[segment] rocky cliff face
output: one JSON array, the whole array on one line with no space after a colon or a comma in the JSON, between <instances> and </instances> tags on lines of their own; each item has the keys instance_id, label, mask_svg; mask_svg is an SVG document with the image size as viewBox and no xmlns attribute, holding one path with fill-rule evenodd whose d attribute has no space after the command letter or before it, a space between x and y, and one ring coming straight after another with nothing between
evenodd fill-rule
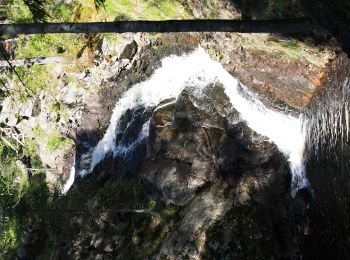
<instances>
[{"instance_id":1,"label":"rocky cliff face","mask_svg":"<svg viewBox=\"0 0 350 260\"><path fill-rule=\"evenodd\" d=\"M135 138L146 120L150 120L149 138L126 156L108 157L89 175L78 179L66 196L61 198L60 205L65 209L78 208L77 212L68 213L63 223L75 228L62 233L62 243L52 254L53 258L68 257L96 259L115 258L122 259L126 257L164 259L211 259L216 258L259 259L268 257L295 259L300 258L299 238L305 227L304 212L307 205L303 199L292 201L290 188L291 174L286 157L269 141L249 128L236 110L232 108L220 84L207 86L200 98L189 89L184 89L177 99L165 100L155 107L148 109L141 107L127 112L121 120L123 134L117 139L127 143ZM122 72L116 79L117 84L110 83L101 93L106 96L105 104L113 104L121 90L150 76L163 56L190 50L197 44L196 38L183 38L170 35L157 40L156 44L142 49L130 68ZM101 138L101 130L81 128L78 145ZM287 107L281 102L277 107ZM96 120L92 117L89 122ZM153 61L145 63L149 59Z\"/></svg>"},{"instance_id":2,"label":"rocky cliff face","mask_svg":"<svg viewBox=\"0 0 350 260\"><path fill-rule=\"evenodd\" d=\"M158 255L163 257L174 258L178 257L198 259L203 256L209 259L213 257L226 258L241 257L245 254L252 256L259 257L263 250L263 244L270 239L274 240L272 247L280 247L276 244L289 244L294 242L289 240L290 231L283 232L282 221L288 222L287 209L290 202L289 191L290 178L288 165L283 155L263 137L258 135L248 128L244 121L239 118L239 114L230 107L228 100L220 86L208 86L206 95L207 100L200 100L185 91L181 95L175 102L164 105L155 111L152 118L152 137L149 141L148 157L143 165L141 172L141 177L153 198L166 204L173 204L182 206L182 218L177 225L176 229L167 237L161 246ZM254 200L258 200L264 193L276 198L273 206L269 205L271 201L257 202L258 206L267 215L265 219L260 221L258 216L244 216L245 208L250 208ZM238 234L233 234L244 227L245 223L253 225L250 236L262 239L257 243L246 241ZM235 223L239 217L230 212L242 210L241 223ZM267 188L277 182L280 186L275 190ZM278 226L277 230L272 230L267 220ZM240 248L240 243L244 244L249 247L248 252ZM234 118L235 124L228 123L228 118ZM201 103L205 105L205 109L194 106ZM280 215L274 220L274 214ZM270 210L266 206L275 208ZM279 236L281 240L275 239Z\"/></svg>"},{"instance_id":3,"label":"rocky cliff face","mask_svg":"<svg viewBox=\"0 0 350 260\"><path fill-rule=\"evenodd\" d=\"M220 85L206 87L205 99L200 99L188 90L184 90L176 100L169 100L156 107L150 117L150 136L147 142L136 150L126 158L110 158L103 161L92 174L79 181L76 187L67 195L70 201L76 192L83 192L87 204L92 205L89 214L97 214L97 202L101 196L99 187L123 179L124 185L139 181L138 189L143 195L135 200L124 213L123 204L131 198L122 197L123 191L108 194L106 199L113 201L108 211L104 213L104 220L93 217L98 221L103 221L102 228L98 225L91 227L90 234L101 234L100 242L96 244L92 240L90 245L72 248L81 238L81 234L75 233L71 242L67 242L66 249L77 257L82 257L87 253L91 259L98 258L102 251L108 257L124 258L128 256L176 259L195 259L263 257L297 257L297 239L292 216L288 211L291 206L290 185L290 171L285 156L264 137L251 130L231 106ZM85 224L89 217L82 214L78 230L86 230ZM145 214L145 216L136 216L137 222L132 224L123 222L127 216L134 218L135 214ZM106 239L108 227L113 227L117 235ZM142 118L134 117L135 125L142 125ZM162 216L169 208L173 208L170 216ZM145 203L145 207L137 208L141 203ZM141 157L145 159L143 163L138 163ZM127 128L124 134L129 135Z\"/></svg>"},{"instance_id":4,"label":"rocky cliff face","mask_svg":"<svg viewBox=\"0 0 350 260\"><path fill-rule=\"evenodd\" d=\"M200 98L189 88L184 89L177 99L166 100L151 108L138 107L125 113L121 120L123 131L117 139L126 145L135 138L146 121L150 119L149 138L126 155L114 157L108 155L89 176L77 179L70 191L57 199L55 206L60 212L52 226L58 237L49 249L52 260L66 257L78 259L124 259L128 257L142 259L255 259L276 258L298 259L300 252L298 247L300 234L305 228L304 212L307 206L303 200L292 200L290 187L291 175L287 159L274 144L252 130L231 105L220 84L206 86ZM101 51L94 60L94 65L78 77L85 87L76 90L66 85L61 92L59 100L68 103L70 119L63 119L61 112L56 112L48 127L52 129L60 125L61 134L74 140L68 149L59 149L56 157L44 149L40 154L44 163L57 169L66 181L74 157L77 168L85 168L91 161L84 155L91 150L102 137L107 127L115 101L134 84L146 80L160 64L161 58L174 54L178 55L192 51L199 43L232 74L257 91L263 102L277 109L297 114L309 103L309 99L317 89L328 59L332 57L332 52L326 49L322 55L313 55L316 50L300 43L292 48L283 46L291 39L275 38L269 35L250 36L223 33L214 35L200 34L167 34L160 36L139 35L135 37L126 36L122 46L109 46L107 41L102 43ZM22 129L30 130L37 124L44 125L39 119L49 116L44 108L38 113L30 115L31 119L22 121ZM92 91L91 84L100 84L99 88ZM47 141L43 140L39 147L47 147ZM41 105L45 104L45 97L41 97Z\"/></svg>"}]
</instances>

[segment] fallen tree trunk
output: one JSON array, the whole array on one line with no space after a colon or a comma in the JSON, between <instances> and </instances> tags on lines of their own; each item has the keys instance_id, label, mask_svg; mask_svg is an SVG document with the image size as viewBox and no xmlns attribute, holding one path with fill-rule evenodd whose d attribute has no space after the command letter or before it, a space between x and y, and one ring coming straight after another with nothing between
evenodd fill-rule
<instances>
[{"instance_id":1,"label":"fallen tree trunk","mask_svg":"<svg viewBox=\"0 0 350 260\"><path fill-rule=\"evenodd\" d=\"M78 23L45 23L23 24L0 24L0 34L14 35L21 34L35 34L58 33L100 33L153 32L230 32L253 33L287 33L306 32L314 30L318 27L308 18L302 18L298 19L268 20L177 20L155 21L128 21L106 22Z\"/></svg>"},{"instance_id":2,"label":"fallen tree trunk","mask_svg":"<svg viewBox=\"0 0 350 260\"><path fill-rule=\"evenodd\" d=\"M24 59L10 60L12 66L16 66L16 67L28 65L34 65L38 64L41 65L53 63L62 63L69 62L70 60L65 58L59 57L50 57L44 58L46 57L42 57L38 58ZM0 67L10 67L10 64L5 60L0 60Z\"/></svg>"}]
</instances>

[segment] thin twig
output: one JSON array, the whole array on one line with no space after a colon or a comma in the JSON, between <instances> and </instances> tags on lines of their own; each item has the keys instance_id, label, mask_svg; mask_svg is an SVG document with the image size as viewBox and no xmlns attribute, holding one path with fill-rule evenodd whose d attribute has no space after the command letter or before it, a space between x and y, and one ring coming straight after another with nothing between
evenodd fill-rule
<instances>
[{"instance_id":1,"label":"thin twig","mask_svg":"<svg viewBox=\"0 0 350 260\"><path fill-rule=\"evenodd\" d=\"M4 143L8 145L9 146L18 153L18 150L8 141L3 137L1 135L0 137Z\"/></svg>"},{"instance_id":2,"label":"thin twig","mask_svg":"<svg viewBox=\"0 0 350 260\"><path fill-rule=\"evenodd\" d=\"M33 93L25 84L18 73L15 68L6 56L6 55L3 50L4 49L0 48L0 52L1 56L5 59L8 64L10 68L14 73L17 77L23 86L24 86L25 90L27 93L28 94L33 97L34 95Z\"/></svg>"}]
</instances>

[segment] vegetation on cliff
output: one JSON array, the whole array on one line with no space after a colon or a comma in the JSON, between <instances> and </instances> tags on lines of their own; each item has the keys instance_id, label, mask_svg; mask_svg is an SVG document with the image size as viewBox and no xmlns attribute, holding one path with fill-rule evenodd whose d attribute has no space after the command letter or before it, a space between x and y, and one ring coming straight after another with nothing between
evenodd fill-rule
<instances>
[{"instance_id":1,"label":"vegetation on cliff","mask_svg":"<svg viewBox=\"0 0 350 260\"><path fill-rule=\"evenodd\" d=\"M234 247L236 256L246 259L258 258L262 256L279 258L289 254L295 257L299 252L293 251L298 241L288 241L287 236L294 237L301 229L290 234L287 208L290 204L288 175L265 174L268 167L286 166L283 157L269 146L273 159L271 164L266 164L258 174L251 172L253 163L243 170L242 161L248 162L255 145L245 147L240 162L232 162L218 168L219 178L188 193L194 196L189 204L179 205L166 202L161 198L173 191L179 192L182 186L157 187L157 180L151 180L147 185L147 170L143 172L143 180L138 174L130 175L122 174L123 169L109 159L110 166L98 170L90 177L73 187L65 197L61 195L60 179L67 179L56 173L55 162L50 165L52 158L67 159L66 155L74 154L75 144L73 140L91 141L69 130L75 127L75 120L85 111L83 105L99 97L110 112L116 98L133 83L141 81L148 77L159 63L159 57L185 51L179 47L174 51L170 46L185 44L191 45L186 51L199 43L192 34L182 37L162 37L156 34L150 36L146 51L149 55L134 59L134 51L126 51L126 60L133 60L121 69L108 71L123 50L107 46L130 43L128 37L106 34L86 35L64 34L60 35L48 34L41 35L19 36L11 41L14 47L7 50L10 60L43 57L63 57L67 62L41 65L33 64L16 67L16 73L8 68L1 68L1 100L11 97L15 126L11 126L16 133L27 128L25 145L20 145L13 139L2 139L0 143L0 232L0 258L20 254L25 247L35 249L31 254L43 259L68 257L85 258L97 258L101 256L142 259L157 254L167 254L166 247L188 235L189 243L198 246L195 253L203 258L210 258L230 255ZM201 41L212 57L222 62L229 71L273 100L279 100L297 109L305 107L319 85L324 69L334 50L339 51L331 41L331 48L323 42L329 43L329 35L262 36L216 35L203 34ZM71 21L76 22L127 20L141 19L226 18L239 17L252 19L259 18L301 17L307 14L297 1L266 0L262 1L176 1L166 0L110 1L74 0L70 1L39 1L46 12L43 17L50 22ZM7 22L26 23L40 20L33 9L28 7L32 1L13 0L7 9ZM240 125L224 134L217 129L209 131L218 143L236 138L238 132L243 134L244 126ZM154 168L155 160L162 162L165 148L148 161L148 168ZM190 163L181 161L180 159L169 159L163 164L170 165L169 161L186 169ZM91 128L97 131L104 131L106 122L99 119ZM214 214L223 201L227 203L221 217ZM246 139L233 142L230 148L248 144ZM190 140L182 148L182 152L191 147ZM29 117L23 107L33 108ZM191 128L184 131L183 136L189 135ZM41 160L45 155L50 158L45 163ZM164 157L175 154L172 149ZM66 167L70 167L73 162L67 160ZM114 81L111 85L107 79L112 77ZM4 123L0 127L4 129L9 122ZM87 137L100 135L87 133ZM207 167L218 166L210 162ZM107 71L112 73L97 77ZM285 174L288 170L277 169ZM186 245L186 249L193 250L191 246ZM218 95L221 102L225 97ZM156 147L166 144L165 140ZM81 142L79 148L87 144ZM232 3L238 11L232 9ZM35 117L34 123L28 123ZM222 242L222 249L217 241ZM222 129L228 126L223 123Z\"/></svg>"},{"instance_id":2,"label":"vegetation on cliff","mask_svg":"<svg viewBox=\"0 0 350 260\"><path fill-rule=\"evenodd\" d=\"M73 205L61 203L57 196L60 192L60 187L50 183L48 176L52 175L52 171L47 165L43 165L38 156L38 142L42 142L53 155L58 153L65 154L64 150L71 145L71 140L54 129L48 131L38 124L32 126L32 131L23 147L10 138L3 141L6 136L2 136L1 145L0 206L1 218L0 257L8 257L13 249L31 242L28 237L33 233L41 237L39 243L44 249L43 254L51 254L50 250L59 242L62 234L69 233L70 219L76 212L67 213L63 219L56 217L62 214L57 212L71 212L73 207L80 207L82 200ZM73 1L68 4L48 2L43 5L48 12L47 21L90 21L96 19L128 19L132 18L149 19L182 18L191 16L181 4L170 1L162 1L159 6L155 3L140 1L136 3L129 1L105 1L103 8L96 9L93 1ZM47 57L62 57L75 60L74 64L62 64L64 70L68 73L80 73L91 65L90 57L85 58L86 54L90 55L91 47L101 43L102 36L66 35L34 35L25 37L20 36L14 40L12 59ZM59 82L56 72L58 67L54 64L40 65L30 65L15 68L17 75L10 69L2 69L2 86L1 90L2 100L9 97L13 99L15 104L25 103L45 93L52 101L47 102L46 110L50 113L65 117L67 105L55 100ZM15 0L7 8L6 12L8 21L13 23L28 22L35 20L26 2ZM97 197L113 196L106 186L98 193ZM113 35L106 35L111 44L119 39ZM76 84L80 84L74 77L67 77L67 81ZM17 122L21 122L24 118L18 113ZM14 83L10 89L7 85L9 81ZM125 186L125 192L129 192L130 186ZM8 127L3 122L1 128ZM108 202L103 202L101 208Z\"/></svg>"}]
</instances>

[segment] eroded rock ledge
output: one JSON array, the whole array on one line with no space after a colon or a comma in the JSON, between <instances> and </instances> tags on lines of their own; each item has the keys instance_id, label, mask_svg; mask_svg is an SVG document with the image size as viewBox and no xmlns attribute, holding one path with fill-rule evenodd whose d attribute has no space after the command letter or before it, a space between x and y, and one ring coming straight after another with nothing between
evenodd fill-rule
<instances>
[{"instance_id":1,"label":"eroded rock ledge","mask_svg":"<svg viewBox=\"0 0 350 260\"><path fill-rule=\"evenodd\" d=\"M127 161L109 156L87 178L79 178L67 195L59 199L57 203L66 213L59 220L67 230L60 229L60 238L51 256L54 260L64 257L75 258L102 259L134 257L139 258L169 259L186 258L194 259L233 258L243 259L249 256L253 258L275 257L275 259L298 257L298 228L290 195L290 174L287 160L281 152L264 137L251 130L232 107L219 85L207 87L204 99L199 99L189 91L182 92L178 99L165 101L148 113L151 119L150 138ZM318 57L311 54L316 50L303 45L298 50L301 56L294 57L288 48L279 46L286 39L271 40L267 34L255 38L236 34L197 35L193 34L163 34L165 35L131 37L123 44L130 49L117 53L107 48L106 55L95 61L95 65L81 74L81 81L86 83L83 93L62 93L62 100L70 104L76 120L64 124L63 133L74 140L73 150L77 165L88 164L81 155L96 144L106 129L116 100L134 84L146 80L160 64L163 57L174 54L179 55L192 51L200 44L230 72L247 85L257 90L267 102L283 110L292 110L297 113L306 106L318 86L332 52L328 51ZM60 165L68 168L74 162L62 160ZM91 83L100 83L98 91L91 91ZM50 120L50 128L56 127L59 119ZM124 58L116 66L119 53L124 53ZM108 72L101 79L98 67ZM72 97L78 97L79 103L71 103ZM261 51L265 48L272 48L271 52ZM139 112L130 110L130 114ZM69 172L61 171L65 176Z\"/></svg>"},{"instance_id":2,"label":"eroded rock ledge","mask_svg":"<svg viewBox=\"0 0 350 260\"><path fill-rule=\"evenodd\" d=\"M112 202L105 218L102 230L97 226L90 227L88 232L83 224L77 224L84 231L92 234L99 233L101 237L101 247L108 237L110 252L102 254L108 257L125 258L132 252L134 257L140 256L158 259L176 259L181 258L204 259L253 256L296 257L298 254L296 233L292 232L294 226L292 216L288 212L291 205L290 188L290 172L287 160L281 152L264 137L249 129L236 110L232 108L221 86L217 84L204 89L203 99L195 96L190 89L185 89L177 99L165 101L155 108L150 119L150 136L147 142L134 153L129 154L128 159L107 157L94 172L83 179L79 179L67 199L77 191L90 198L88 202L90 214L96 214L101 187L122 181L126 188L131 183L140 181L137 191L144 194L129 205L126 197L117 197L125 192L122 186L120 195L110 193ZM67 244L68 251L81 257L87 253L91 259L100 256L100 244L87 247L71 247L83 238L77 233L73 241ZM155 205L139 210L147 216L137 215L137 223L125 227L114 214L123 218L137 214L133 211L117 213L125 205L134 209L142 203ZM103 234L112 226L116 235L111 237ZM167 212L171 208L171 216L157 221L158 217ZM133 120L142 120L138 123L133 121L135 125L142 125L145 119L135 116ZM137 244L130 238L130 234L139 234ZM145 161L139 165L140 154L145 154ZM124 135L130 134L126 127ZM217 239L222 235L223 240ZM85 222L83 215L81 222Z\"/></svg>"}]
</instances>

